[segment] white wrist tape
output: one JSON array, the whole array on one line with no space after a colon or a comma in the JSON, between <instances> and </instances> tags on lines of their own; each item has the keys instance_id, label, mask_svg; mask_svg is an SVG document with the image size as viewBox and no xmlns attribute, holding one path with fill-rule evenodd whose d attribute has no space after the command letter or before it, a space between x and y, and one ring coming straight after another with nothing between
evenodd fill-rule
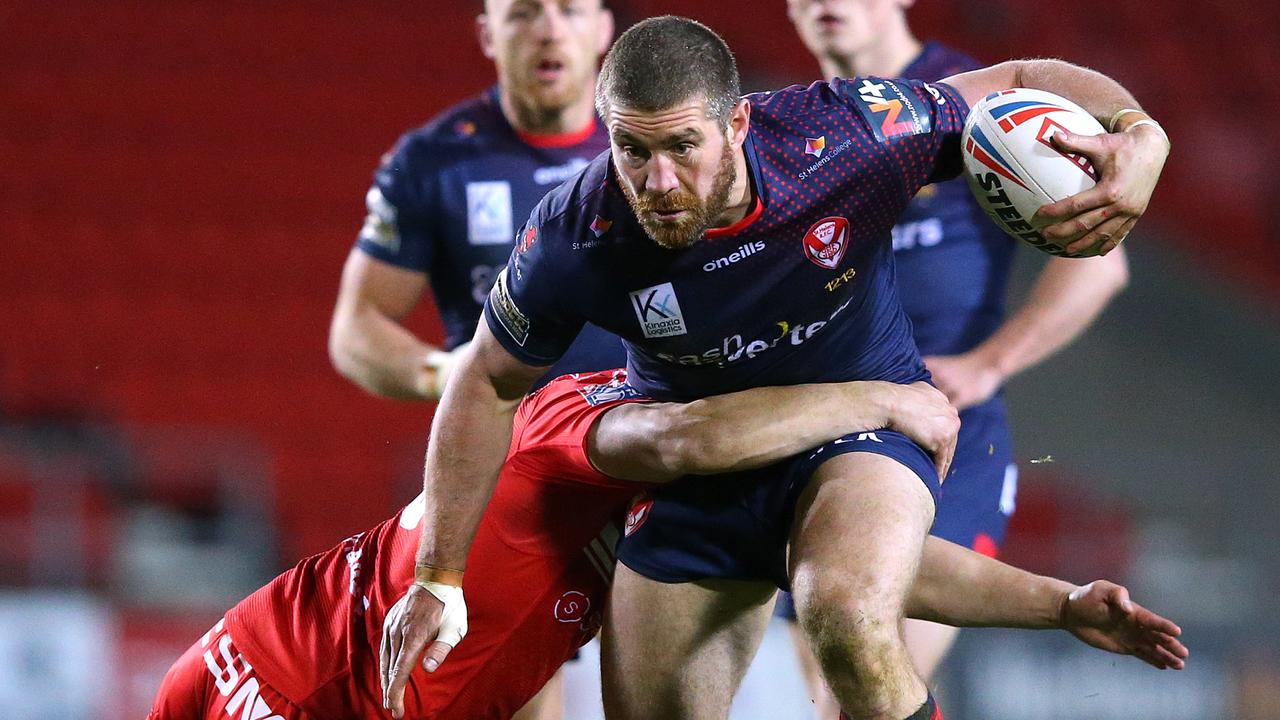
<instances>
[{"instance_id":1,"label":"white wrist tape","mask_svg":"<svg viewBox=\"0 0 1280 720\"><path fill-rule=\"evenodd\" d=\"M1147 125L1156 129L1163 137L1166 142L1171 145L1171 143L1167 133L1157 121L1148 118L1138 120L1126 127L1125 132L1132 130L1137 127Z\"/></svg>"},{"instance_id":2,"label":"white wrist tape","mask_svg":"<svg viewBox=\"0 0 1280 720\"><path fill-rule=\"evenodd\" d=\"M415 582L415 584L425 589L438 599L444 606L436 641L447 643L455 648L468 632L467 612L461 587L434 582Z\"/></svg>"},{"instance_id":3,"label":"white wrist tape","mask_svg":"<svg viewBox=\"0 0 1280 720\"><path fill-rule=\"evenodd\" d=\"M1108 132L1115 132L1115 128L1120 118L1127 114L1138 113L1147 114L1145 111L1133 108L1126 108L1118 111L1112 115L1107 126Z\"/></svg>"}]
</instances>

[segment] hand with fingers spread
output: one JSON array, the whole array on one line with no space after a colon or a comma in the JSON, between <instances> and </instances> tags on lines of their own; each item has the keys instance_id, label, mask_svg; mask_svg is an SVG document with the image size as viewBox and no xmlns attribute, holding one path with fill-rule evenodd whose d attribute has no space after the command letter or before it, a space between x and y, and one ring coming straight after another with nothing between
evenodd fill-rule
<instances>
[{"instance_id":1,"label":"hand with fingers spread","mask_svg":"<svg viewBox=\"0 0 1280 720\"><path fill-rule=\"evenodd\" d=\"M1132 601L1126 588L1104 580L1100 580L1075 589L1063 601L1060 613L1061 626L1084 642L1094 647L1114 653L1134 656L1159 669L1183 669L1190 651L1178 640L1181 630L1176 624Z\"/></svg>"},{"instance_id":2,"label":"hand with fingers spread","mask_svg":"<svg viewBox=\"0 0 1280 720\"><path fill-rule=\"evenodd\" d=\"M1050 141L1059 152L1084 155L1099 173L1099 181L1093 188L1040 208L1033 220L1046 238L1065 245L1069 252L1107 254L1122 242L1146 209L1170 150L1170 145L1163 130L1149 120L1145 124L1131 120L1126 130L1093 136L1061 132L1054 134Z\"/></svg>"},{"instance_id":3,"label":"hand with fingers spread","mask_svg":"<svg viewBox=\"0 0 1280 720\"><path fill-rule=\"evenodd\" d=\"M445 571L456 576L456 584L419 579L388 611L384 620L380 656L380 678L384 707L397 719L404 717L404 693L412 672L424 650L423 667L427 672L434 672L467 633L467 615L461 584L461 572ZM421 579L423 566L418 566Z\"/></svg>"},{"instance_id":4,"label":"hand with fingers spread","mask_svg":"<svg viewBox=\"0 0 1280 720\"><path fill-rule=\"evenodd\" d=\"M926 382L917 382L909 385L893 385L898 397L890 413L888 427L907 436L928 452L934 458L940 481L944 481L953 459L960 426L958 414L943 392Z\"/></svg>"}]
</instances>

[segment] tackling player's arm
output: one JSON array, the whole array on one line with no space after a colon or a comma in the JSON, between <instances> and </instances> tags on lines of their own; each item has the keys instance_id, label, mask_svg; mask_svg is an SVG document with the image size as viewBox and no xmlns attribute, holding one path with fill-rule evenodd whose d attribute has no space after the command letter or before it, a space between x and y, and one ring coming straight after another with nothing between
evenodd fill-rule
<instances>
[{"instance_id":1,"label":"tackling player's arm","mask_svg":"<svg viewBox=\"0 0 1280 720\"><path fill-rule=\"evenodd\" d=\"M960 422L955 410L940 392L925 382L909 385L872 381L759 388L705 398L688 403L631 403L608 410L592 429L587 448L594 466L614 478L643 482L668 482L684 475L725 473L761 467L851 433L890 428L906 434L932 454L944 478L953 454Z\"/></svg>"},{"instance_id":2,"label":"tackling player's arm","mask_svg":"<svg viewBox=\"0 0 1280 720\"><path fill-rule=\"evenodd\" d=\"M341 284L330 327L329 354L334 367L345 377L371 393L398 399L438 399L455 355L422 341L400 323L416 307L429 280L426 274L381 261L356 248L351 251L343 270Z\"/></svg>"},{"instance_id":3,"label":"tackling player's arm","mask_svg":"<svg viewBox=\"0 0 1280 720\"><path fill-rule=\"evenodd\" d=\"M1026 572L931 535L926 542L919 572L906 606L907 616L958 626L1067 630L1089 645L1115 653L1133 655L1159 669L1182 669L1190 652L1177 638L1181 633L1179 626L1132 601L1124 587L1101 580L1082 586Z\"/></svg>"},{"instance_id":4,"label":"tackling player's arm","mask_svg":"<svg viewBox=\"0 0 1280 720\"><path fill-rule=\"evenodd\" d=\"M1058 150L1086 155L1101 175L1095 187L1039 209L1037 217L1052 224L1041 229L1045 236L1058 241L1072 239L1066 248L1074 253L1098 246L1101 254L1109 253L1124 239L1146 208L1171 147L1166 133L1145 113L1129 91L1101 73L1057 60L1011 61L945 78L942 82L954 87L971 106L993 92L1016 87L1040 89L1068 98L1096 117L1109 132L1098 136L1082 136L1060 131L1051 138Z\"/></svg>"},{"instance_id":5,"label":"tackling player's arm","mask_svg":"<svg viewBox=\"0 0 1280 720\"><path fill-rule=\"evenodd\" d=\"M514 413L522 397L547 368L527 365L510 354L493 336L486 322L482 320L472 341L463 350L443 396L431 429L424 480L424 512L417 558L416 581L388 613L384 622L381 667L381 679L385 705L397 719L403 716L403 690L420 656L425 649L424 668L433 672L466 632L466 612L461 593L461 579L469 549L510 444Z\"/></svg>"},{"instance_id":6,"label":"tackling player's arm","mask_svg":"<svg viewBox=\"0 0 1280 720\"><path fill-rule=\"evenodd\" d=\"M597 469L612 477L643 482L664 482L684 474L712 474L761 466L851 432L893 426L900 431L954 438L956 415L938 392L923 382L909 387L872 381L834 384L760 388L708 398L689 403L636 403L617 406L603 414L588 437L588 453ZM1134 655L1159 668L1181 668L1188 651L1176 638L1182 631L1173 623L1132 602L1124 588L1102 580L1083 587L1026 572L932 536L925 543L921 570L906 607L908 616L960 626L993 626L1066 629L1090 645L1113 652Z\"/></svg>"},{"instance_id":7,"label":"tackling player's arm","mask_svg":"<svg viewBox=\"0 0 1280 720\"><path fill-rule=\"evenodd\" d=\"M1049 258L1025 304L1002 324L989 338L967 353L949 356L932 356L924 358L935 383L960 410L986 402L1007 379L1045 359L1070 343L1093 322L1114 296L1126 287L1129 277L1128 260L1121 247L1105 256L1075 259Z\"/></svg>"}]
</instances>

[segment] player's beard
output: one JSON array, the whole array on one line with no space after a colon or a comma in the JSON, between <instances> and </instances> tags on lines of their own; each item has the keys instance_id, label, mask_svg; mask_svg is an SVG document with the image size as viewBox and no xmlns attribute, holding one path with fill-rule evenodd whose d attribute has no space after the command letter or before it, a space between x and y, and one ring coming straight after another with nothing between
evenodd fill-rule
<instances>
[{"instance_id":1,"label":"player's beard","mask_svg":"<svg viewBox=\"0 0 1280 720\"><path fill-rule=\"evenodd\" d=\"M661 247L668 249L684 249L698 241L704 233L726 211L730 192L737 178L733 147L726 142L713 182L712 188L705 201L693 194L678 189L661 195L638 195L625 183L620 183L636 217L650 238ZM657 219L653 212L671 212L678 210L687 211L679 220L665 221Z\"/></svg>"}]
</instances>

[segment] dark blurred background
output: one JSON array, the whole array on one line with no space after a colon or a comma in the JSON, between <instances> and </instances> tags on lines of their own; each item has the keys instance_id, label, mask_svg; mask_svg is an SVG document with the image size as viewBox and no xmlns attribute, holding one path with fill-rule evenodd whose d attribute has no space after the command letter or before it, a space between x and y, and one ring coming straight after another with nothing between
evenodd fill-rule
<instances>
[{"instance_id":1,"label":"dark blurred background","mask_svg":"<svg viewBox=\"0 0 1280 720\"><path fill-rule=\"evenodd\" d=\"M417 493L431 406L374 399L335 374L326 355L327 330L342 263L359 227L371 172L400 133L494 81L473 37L474 2L71 2L0 5L0 716L7 718L106 718L143 716L163 671L226 607L296 560L384 518ZM1280 364L1280 215L1269 175L1280 156L1279 5L1208 0L1080 0L1067 6L1009 0L921 1L909 16L918 37L943 40L985 61L1049 55L1092 66L1128 86L1174 138L1173 154L1151 208L1131 242L1131 287L1081 342L1009 385L1023 478L1006 560L1080 582L1104 576L1127 583L1139 599L1184 624L1193 667L1178 676L1080 650L1056 634L978 631L965 634L942 682L949 718L1280 718L1280 531L1280 392L1270 375ZM737 53L750 91L816 79L819 71L792 31L783 0L613 1L620 28L645 15L673 12L699 18L723 34ZM749 681L734 717L806 717L806 701ZM801 692L784 643L771 632L763 662L778 662L787 689ZM581 680L568 717L595 717ZM409 324L438 341L439 325L429 309ZM1041 258L1026 250L1020 275L1029 283Z\"/></svg>"}]
</instances>

